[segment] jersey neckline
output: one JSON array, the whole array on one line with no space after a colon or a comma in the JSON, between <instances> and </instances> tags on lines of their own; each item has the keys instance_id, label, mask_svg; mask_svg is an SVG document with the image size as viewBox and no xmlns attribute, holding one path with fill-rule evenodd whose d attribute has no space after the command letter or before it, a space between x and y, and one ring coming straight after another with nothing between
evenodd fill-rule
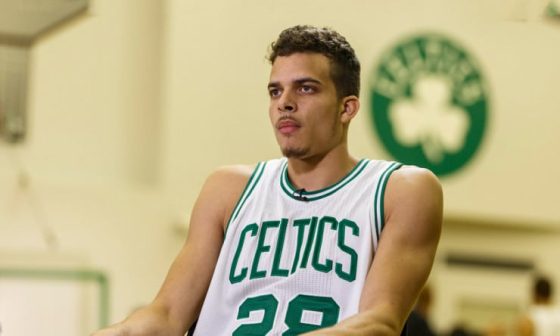
<instances>
[{"instance_id":1,"label":"jersey neckline","mask_svg":"<svg viewBox=\"0 0 560 336\"><path fill-rule=\"evenodd\" d=\"M303 198L306 202L318 200L326 197L338 191L357 177L369 163L369 160L365 159L361 159L352 169L352 170L348 173L339 181L332 185L322 189L314 191L308 191L297 189L295 188L289 179L288 174L288 162L286 159L282 165L280 180L281 189L283 190L286 195L293 199L301 201Z\"/></svg>"}]
</instances>

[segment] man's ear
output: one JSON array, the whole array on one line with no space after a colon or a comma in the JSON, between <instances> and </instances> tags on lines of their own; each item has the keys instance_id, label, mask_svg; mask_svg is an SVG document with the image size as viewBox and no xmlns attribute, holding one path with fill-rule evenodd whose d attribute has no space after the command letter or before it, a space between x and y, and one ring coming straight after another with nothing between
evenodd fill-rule
<instances>
[{"instance_id":1,"label":"man's ear","mask_svg":"<svg viewBox=\"0 0 560 336\"><path fill-rule=\"evenodd\" d=\"M352 95L352 96L343 97L342 102L341 121L344 123L349 123L354 117L357 114L360 107L360 103L358 97Z\"/></svg>"}]
</instances>

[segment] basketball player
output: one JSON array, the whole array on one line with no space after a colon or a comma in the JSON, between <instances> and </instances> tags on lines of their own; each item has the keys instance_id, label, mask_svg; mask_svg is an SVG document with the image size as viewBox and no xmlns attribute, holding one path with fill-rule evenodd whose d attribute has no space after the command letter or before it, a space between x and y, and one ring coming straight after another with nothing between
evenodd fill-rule
<instances>
[{"instance_id":1,"label":"basketball player","mask_svg":"<svg viewBox=\"0 0 560 336\"><path fill-rule=\"evenodd\" d=\"M347 148L348 126L359 110L360 64L346 39L333 30L306 26L295 26L282 32L271 48L269 59L272 65L268 87L270 100L269 118L284 158L260 163L253 167L235 166L219 169L207 179L193 209L188 237L155 300L120 323L94 335L182 335L197 321L193 335L400 335L408 315L430 272L440 233L442 214L442 192L437 179L427 170L394 162L353 158Z\"/></svg>"}]
</instances>

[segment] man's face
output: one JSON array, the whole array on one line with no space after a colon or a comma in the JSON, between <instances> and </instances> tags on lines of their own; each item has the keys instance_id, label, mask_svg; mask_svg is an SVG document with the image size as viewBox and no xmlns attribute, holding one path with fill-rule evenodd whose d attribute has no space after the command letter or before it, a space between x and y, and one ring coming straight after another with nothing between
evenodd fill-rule
<instances>
[{"instance_id":1,"label":"man's face","mask_svg":"<svg viewBox=\"0 0 560 336\"><path fill-rule=\"evenodd\" d=\"M340 118L343 107L342 101L338 99L335 86L330 75L330 61L326 56L315 53L296 53L289 56L280 56L276 58L272 66L268 88L270 98L269 115L275 134L278 143L284 156L303 159L325 154L344 140L344 129Z\"/></svg>"}]
</instances>

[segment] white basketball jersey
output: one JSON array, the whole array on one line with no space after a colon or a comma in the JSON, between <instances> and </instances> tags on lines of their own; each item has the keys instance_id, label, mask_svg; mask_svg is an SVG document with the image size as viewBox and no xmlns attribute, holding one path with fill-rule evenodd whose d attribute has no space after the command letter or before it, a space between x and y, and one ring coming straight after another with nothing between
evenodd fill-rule
<instances>
[{"instance_id":1,"label":"white basketball jersey","mask_svg":"<svg viewBox=\"0 0 560 336\"><path fill-rule=\"evenodd\" d=\"M395 162L362 160L339 182L325 189L309 192L295 189L289 180L287 170L287 159L282 159L258 163L232 214L227 227L223 246L196 326L195 335L295 335L331 325L357 313L361 294L383 225L383 195L390 173L402 165Z\"/></svg>"}]
</instances>

